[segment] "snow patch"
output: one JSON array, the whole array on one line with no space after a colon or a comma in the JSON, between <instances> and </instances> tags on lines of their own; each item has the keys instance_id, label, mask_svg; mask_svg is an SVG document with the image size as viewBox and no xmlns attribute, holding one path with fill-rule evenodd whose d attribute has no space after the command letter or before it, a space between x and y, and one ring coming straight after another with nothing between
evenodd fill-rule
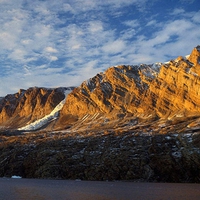
<instances>
[{"instance_id":1,"label":"snow patch","mask_svg":"<svg viewBox=\"0 0 200 200\"><path fill-rule=\"evenodd\" d=\"M159 72L160 68L163 64L164 63L158 62L157 62L153 64L151 68L155 71L158 72Z\"/></svg>"},{"instance_id":2,"label":"snow patch","mask_svg":"<svg viewBox=\"0 0 200 200\"><path fill-rule=\"evenodd\" d=\"M186 54L185 58L188 59L190 55L191 54L187 55Z\"/></svg>"},{"instance_id":3,"label":"snow patch","mask_svg":"<svg viewBox=\"0 0 200 200\"><path fill-rule=\"evenodd\" d=\"M177 152L172 152L172 156L177 158L181 158L182 157L182 153L179 151L175 151Z\"/></svg>"},{"instance_id":4,"label":"snow patch","mask_svg":"<svg viewBox=\"0 0 200 200\"><path fill-rule=\"evenodd\" d=\"M164 137L168 140L171 140L171 137L169 136Z\"/></svg>"},{"instance_id":5,"label":"snow patch","mask_svg":"<svg viewBox=\"0 0 200 200\"><path fill-rule=\"evenodd\" d=\"M19 176L14 175L10 178L21 178L23 177Z\"/></svg>"},{"instance_id":6,"label":"snow patch","mask_svg":"<svg viewBox=\"0 0 200 200\"><path fill-rule=\"evenodd\" d=\"M65 97L64 100L61 101L54 109L49 115L47 115L40 119L35 121L35 122L32 123L18 129L19 130L23 130L27 131L36 130L47 124L47 123L56 119L57 119L59 112L62 108L64 105L68 94L71 93L72 90L65 90L64 95L65 93Z\"/></svg>"}]
</instances>

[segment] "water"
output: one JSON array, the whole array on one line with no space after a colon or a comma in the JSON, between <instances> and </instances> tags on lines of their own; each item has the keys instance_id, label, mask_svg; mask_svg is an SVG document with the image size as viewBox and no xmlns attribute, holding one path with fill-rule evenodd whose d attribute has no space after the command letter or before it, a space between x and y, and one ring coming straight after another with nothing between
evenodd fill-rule
<instances>
[{"instance_id":1,"label":"water","mask_svg":"<svg viewBox=\"0 0 200 200\"><path fill-rule=\"evenodd\" d=\"M0 178L0 200L64 200L130 200L189 200L195 200L200 199L200 184L190 184L168 183L152 183L130 182L122 182L124 181L116 182L85 181L61 180L21 179L16 179Z\"/></svg>"}]
</instances>

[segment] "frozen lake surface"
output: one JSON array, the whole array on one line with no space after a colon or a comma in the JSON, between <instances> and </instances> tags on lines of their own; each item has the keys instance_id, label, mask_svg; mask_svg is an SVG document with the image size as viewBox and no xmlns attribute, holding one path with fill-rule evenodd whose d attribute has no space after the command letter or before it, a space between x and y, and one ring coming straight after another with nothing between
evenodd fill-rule
<instances>
[{"instance_id":1,"label":"frozen lake surface","mask_svg":"<svg viewBox=\"0 0 200 200\"><path fill-rule=\"evenodd\" d=\"M31 179L20 179L0 178L0 200L64 200L131 200L181 200L189 200L187 199L196 200L200 200L200 184L190 184L168 183L152 183L130 182L125 182L121 181L117 182L107 182L93 181L53 180Z\"/></svg>"}]
</instances>

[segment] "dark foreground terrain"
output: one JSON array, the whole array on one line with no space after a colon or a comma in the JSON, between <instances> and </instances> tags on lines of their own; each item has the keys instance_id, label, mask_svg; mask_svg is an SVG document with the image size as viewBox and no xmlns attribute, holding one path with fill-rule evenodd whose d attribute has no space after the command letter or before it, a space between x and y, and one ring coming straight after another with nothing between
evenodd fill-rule
<instances>
[{"instance_id":1,"label":"dark foreground terrain","mask_svg":"<svg viewBox=\"0 0 200 200\"><path fill-rule=\"evenodd\" d=\"M24 178L34 178L75 180L106 181L127 180L131 181L154 182L200 183L200 127L191 128L187 128L187 124L192 122L184 120L165 125L153 123L135 126L124 129L124 127L116 129L98 130L78 132L69 132L65 131L55 132L32 132L4 131L0 132L0 177L11 177L15 175Z\"/></svg>"},{"instance_id":2,"label":"dark foreground terrain","mask_svg":"<svg viewBox=\"0 0 200 200\"><path fill-rule=\"evenodd\" d=\"M148 200L180 200L178 199L185 200L191 199L194 200L200 200L200 184L188 184L166 183L148 183L126 182L111 182L85 181L53 180L24 179L16 179L0 178L0 199L5 200L47 200L53 200L57 199L62 200L91 200L89 199L102 200L143 200L147 199Z\"/></svg>"}]
</instances>

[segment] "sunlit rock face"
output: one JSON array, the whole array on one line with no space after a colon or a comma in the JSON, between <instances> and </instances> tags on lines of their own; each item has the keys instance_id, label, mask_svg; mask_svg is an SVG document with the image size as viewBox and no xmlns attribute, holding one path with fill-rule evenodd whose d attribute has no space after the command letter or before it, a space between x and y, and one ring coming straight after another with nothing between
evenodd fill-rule
<instances>
[{"instance_id":1,"label":"sunlit rock face","mask_svg":"<svg viewBox=\"0 0 200 200\"><path fill-rule=\"evenodd\" d=\"M114 128L120 125L121 127L128 123L133 125L141 121L153 121L158 119L165 120L170 120L177 117L186 117L199 116L200 110L200 45L192 50L191 55L184 57L178 57L177 59L164 63L133 65L123 65L110 67L104 73L100 73L84 82L78 87L69 92L63 107L59 112L59 116L54 121L51 130L65 129L72 128L77 130L103 128ZM49 89L33 87L27 90L21 90L17 93L0 99L0 121L1 127L19 128L42 118L50 113L65 97L64 92L66 88Z\"/></svg>"},{"instance_id":2,"label":"sunlit rock face","mask_svg":"<svg viewBox=\"0 0 200 200\"><path fill-rule=\"evenodd\" d=\"M10 94L6 96L0 100L0 123L2 127L12 128L25 125L43 117L51 112L60 101L64 99L65 95L64 94L64 88L51 89L34 87L26 90L20 90L15 94Z\"/></svg>"},{"instance_id":3,"label":"sunlit rock face","mask_svg":"<svg viewBox=\"0 0 200 200\"><path fill-rule=\"evenodd\" d=\"M68 97L65 105L63 109L61 114L63 115L67 113L81 117L87 114L93 115L97 113L102 113L108 115L122 114L142 112L143 107L141 107L142 99L144 99L151 83L157 72L148 65L143 65L139 66L122 66L112 67L108 69L105 73L99 74L92 78L87 81L83 82L81 86L75 89Z\"/></svg>"},{"instance_id":4,"label":"sunlit rock face","mask_svg":"<svg viewBox=\"0 0 200 200\"><path fill-rule=\"evenodd\" d=\"M58 123L63 124L68 123L68 117L74 116L78 119L82 119L86 116L90 116L91 121L99 117L96 115L111 119L115 119L123 116L123 118L129 117L150 118L148 117L155 118L170 119L174 117L187 116L195 115L199 113L200 109L200 47L196 46L189 57L179 57L166 63L158 63L151 65L128 66L124 65L112 67L107 70L103 73L98 74L94 77L84 82L71 93L70 93L62 110L60 116Z\"/></svg>"},{"instance_id":5,"label":"sunlit rock face","mask_svg":"<svg viewBox=\"0 0 200 200\"><path fill-rule=\"evenodd\" d=\"M200 84L200 78L198 74L200 69L199 62L200 57L199 46L192 51L192 52L188 59L182 57L178 57L178 58L169 62L168 64L162 65L158 77L152 82L149 93L155 94L155 105L156 113L161 117L171 117L179 115L180 116L186 116L195 114L200 111L200 92L199 88Z\"/></svg>"}]
</instances>

